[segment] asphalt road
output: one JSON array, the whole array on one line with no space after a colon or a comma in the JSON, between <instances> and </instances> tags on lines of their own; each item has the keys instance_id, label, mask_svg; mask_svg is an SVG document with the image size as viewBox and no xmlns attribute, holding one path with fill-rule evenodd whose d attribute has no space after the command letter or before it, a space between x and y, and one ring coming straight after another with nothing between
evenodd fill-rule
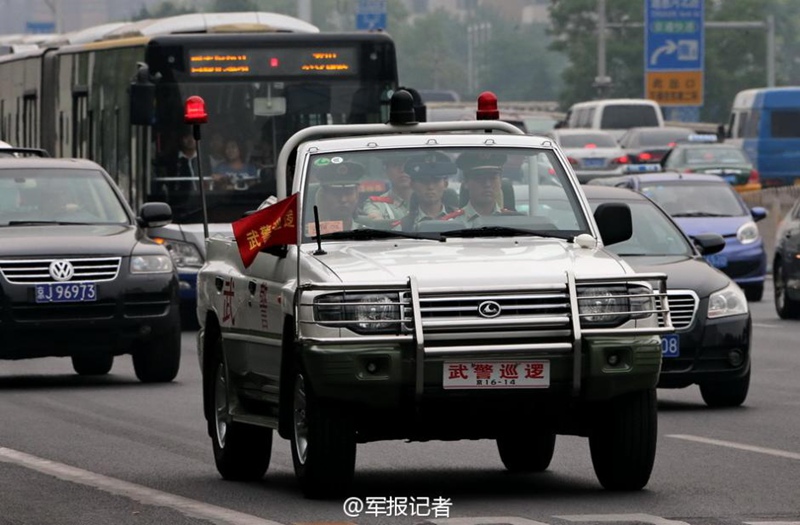
<instances>
[{"instance_id":1,"label":"asphalt road","mask_svg":"<svg viewBox=\"0 0 800 525\"><path fill-rule=\"evenodd\" d=\"M493 441L411 443L383 442L359 446L354 494L365 507L346 516L342 501L310 501L303 499L294 480L289 443L276 437L270 470L261 483L247 484L222 481L216 472L201 410L200 378L193 332L184 332L182 370L174 383L154 386L137 383L128 357L118 358L110 375L99 379L79 378L65 358L0 363L0 524L183 524L214 523L265 525L322 522L382 523L402 525L430 521L448 525L609 523L652 523L656 525L800 524L800 322L781 321L775 314L769 286L763 302L752 305L754 328L752 385L746 405L736 409L708 409L695 386L681 390L659 390L659 442L655 469L646 490L634 493L604 492L594 477L586 439L559 436L553 463L545 474L512 475L504 471ZM401 505L389 506L390 497Z\"/></svg>"}]
</instances>

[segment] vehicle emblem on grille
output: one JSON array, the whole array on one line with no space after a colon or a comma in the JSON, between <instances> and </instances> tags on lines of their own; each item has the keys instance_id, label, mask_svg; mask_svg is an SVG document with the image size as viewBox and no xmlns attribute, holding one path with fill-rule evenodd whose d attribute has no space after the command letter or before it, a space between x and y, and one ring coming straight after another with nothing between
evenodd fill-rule
<instances>
[{"instance_id":1,"label":"vehicle emblem on grille","mask_svg":"<svg viewBox=\"0 0 800 525\"><path fill-rule=\"evenodd\" d=\"M49 267L49 272L52 278L57 281L69 281L74 275L74 267L68 260L56 260L51 263Z\"/></svg>"},{"instance_id":2,"label":"vehicle emblem on grille","mask_svg":"<svg viewBox=\"0 0 800 525\"><path fill-rule=\"evenodd\" d=\"M498 316L501 312L501 306L497 302L493 301L485 301L480 303L478 307L478 312L482 317L489 318L493 318Z\"/></svg>"}]
</instances>

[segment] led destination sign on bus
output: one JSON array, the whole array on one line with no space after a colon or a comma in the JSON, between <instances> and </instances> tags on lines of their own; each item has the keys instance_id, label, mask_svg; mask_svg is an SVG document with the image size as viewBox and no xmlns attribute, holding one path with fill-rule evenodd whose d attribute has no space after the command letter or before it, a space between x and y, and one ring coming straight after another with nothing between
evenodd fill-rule
<instances>
[{"instance_id":1,"label":"led destination sign on bus","mask_svg":"<svg viewBox=\"0 0 800 525\"><path fill-rule=\"evenodd\" d=\"M272 49L190 50L188 65L190 76L234 76L339 75L358 75L358 63L356 49L352 48L286 48Z\"/></svg>"}]
</instances>

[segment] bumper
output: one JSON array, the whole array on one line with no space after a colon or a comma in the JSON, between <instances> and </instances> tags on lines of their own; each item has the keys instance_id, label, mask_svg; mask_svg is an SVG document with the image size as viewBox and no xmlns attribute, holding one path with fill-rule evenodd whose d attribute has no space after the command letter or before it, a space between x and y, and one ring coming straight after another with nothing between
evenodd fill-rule
<instances>
[{"instance_id":1,"label":"bumper","mask_svg":"<svg viewBox=\"0 0 800 525\"><path fill-rule=\"evenodd\" d=\"M97 300L92 302L37 304L33 299L33 287L4 283L0 303L2 310L0 314L0 359L21 359L103 353L115 355L131 353L137 345L160 339L180 328L178 301L178 284L176 276L129 276L111 281L97 283Z\"/></svg>"},{"instance_id":2,"label":"bumper","mask_svg":"<svg viewBox=\"0 0 800 525\"><path fill-rule=\"evenodd\" d=\"M681 388L706 381L721 381L734 379L744 376L750 367L751 318L749 314L703 321L698 317L690 331L678 332L680 343L680 355L676 357L664 358L658 386L664 388ZM707 310L707 298L700 303L699 313Z\"/></svg>"},{"instance_id":3,"label":"bumper","mask_svg":"<svg viewBox=\"0 0 800 525\"><path fill-rule=\"evenodd\" d=\"M196 304L197 290L197 274L199 269L193 269L179 268L178 272L179 284L179 291L180 299L182 304Z\"/></svg>"},{"instance_id":4,"label":"bumper","mask_svg":"<svg viewBox=\"0 0 800 525\"><path fill-rule=\"evenodd\" d=\"M762 240L746 245L741 244L734 238L726 237L726 248L718 254L713 255L708 258L709 262L730 277L738 284L753 284L763 282L765 278L767 269L767 258Z\"/></svg>"}]
</instances>

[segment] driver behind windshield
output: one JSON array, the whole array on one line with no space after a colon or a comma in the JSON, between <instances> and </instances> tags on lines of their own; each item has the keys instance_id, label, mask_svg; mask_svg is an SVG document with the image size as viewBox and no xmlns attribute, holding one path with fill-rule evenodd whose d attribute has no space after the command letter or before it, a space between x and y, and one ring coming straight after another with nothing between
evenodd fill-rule
<instances>
[{"instance_id":1,"label":"driver behind windshield","mask_svg":"<svg viewBox=\"0 0 800 525\"><path fill-rule=\"evenodd\" d=\"M432 220L447 220L447 216L455 212L456 208L447 205L444 201L444 195L448 188L448 177L457 171L456 167L447 155L439 152L413 157L405 163L404 169L410 178L413 191L410 200L410 211L401 221L402 231L415 231L421 222Z\"/></svg>"},{"instance_id":2,"label":"driver behind windshield","mask_svg":"<svg viewBox=\"0 0 800 525\"><path fill-rule=\"evenodd\" d=\"M359 202L359 183L365 171L363 165L353 162L340 162L336 163L332 162L321 168L316 174L319 181L319 187L316 193L314 203L318 208L321 234L352 230L363 226L354 219ZM308 228L310 235L314 235L315 227L311 218Z\"/></svg>"},{"instance_id":3,"label":"driver behind windshield","mask_svg":"<svg viewBox=\"0 0 800 525\"><path fill-rule=\"evenodd\" d=\"M450 216L455 219L471 225L482 216L498 215L510 212L499 205L502 199L502 175L503 167L507 160L507 154L496 152L471 150L463 153L456 159L456 165L463 171L464 185L469 195L469 199L466 205Z\"/></svg>"}]
</instances>

